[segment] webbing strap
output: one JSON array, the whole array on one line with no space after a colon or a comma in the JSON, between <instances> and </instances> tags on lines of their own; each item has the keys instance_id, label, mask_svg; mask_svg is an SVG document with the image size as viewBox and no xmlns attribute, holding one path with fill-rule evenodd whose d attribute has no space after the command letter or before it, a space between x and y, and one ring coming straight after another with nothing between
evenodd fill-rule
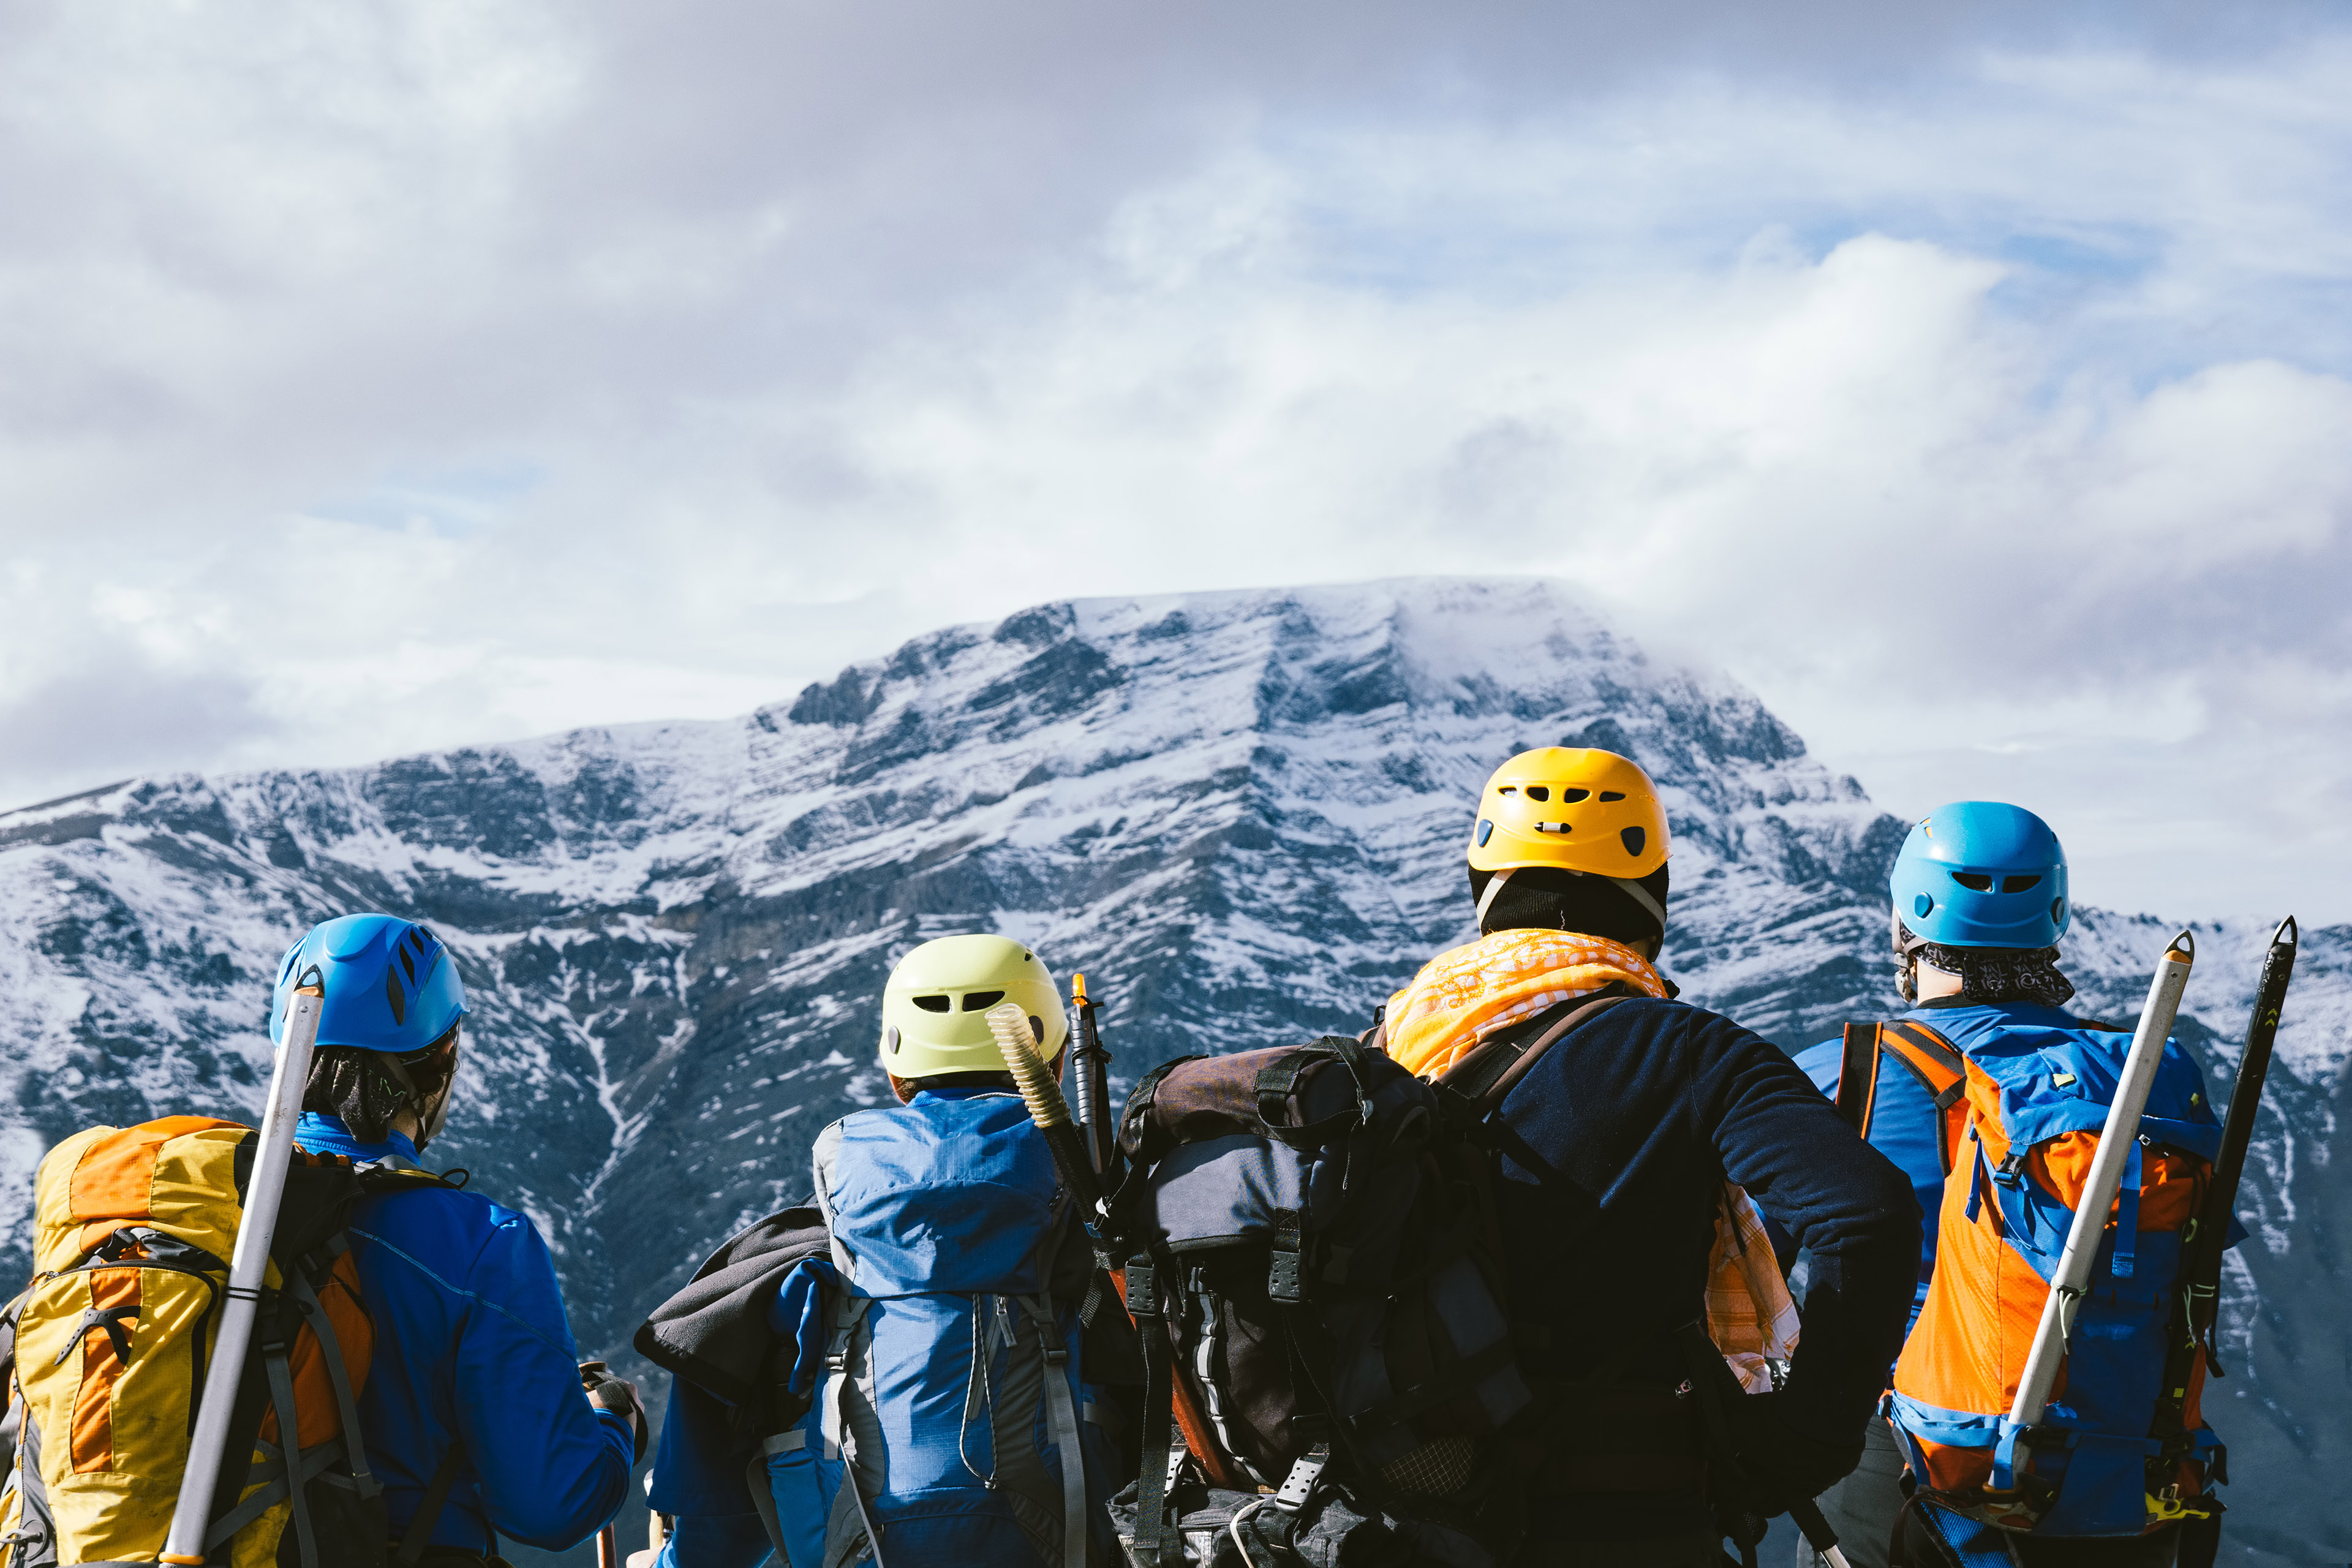
<instances>
[{"instance_id":1,"label":"webbing strap","mask_svg":"<svg viewBox=\"0 0 2352 1568\"><path fill-rule=\"evenodd\" d=\"M1938 1152L1944 1172L1948 1174L1955 1163L1960 1131L1966 1121L1966 1058L1937 1031L1912 1020L1898 1020L1878 1027L1881 1048L1892 1055L1922 1087L1937 1112Z\"/></svg>"},{"instance_id":2,"label":"webbing strap","mask_svg":"<svg viewBox=\"0 0 2352 1568\"><path fill-rule=\"evenodd\" d=\"M842 1503L845 1493L865 1535L867 1551L875 1568L887 1568L881 1547L880 1531L872 1516L859 1473L861 1467L880 1457L863 1453L850 1417L850 1392L854 1379L848 1364L857 1332L873 1299L845 1295L836 1310L834 1339L826 1359L842 1450L845 1460L840 1489L836 1492L834 1516L827 1527L827 1558L833 1560L846 1518Z\"/></svg>"},{"instance_id":3,"label":"webbing strap","mask_svg":"<svg viewBox=\"0 0 2352 1568\"><path fill-rule=\"evenodd\" d=\"M326 1363L336 1398L353 1490L362 1500L373 1500L383 1489L369 1468L356 1410L355 1399L335 1331L320 1300L299 1267L290 1271L293 1300L313 1331Z\"/></svg>"},{"instance_id":4,"label":"webbing strap","mask_svg":"<svg viewBox=\"0 0 2352 1568\"><path fill-rule=\"evenodd\" d=\"M399 1568L413 1568L421 1559L434 1528L456 1482L465 1457L462 1444L454 1438L429 1481L393 1560Z\"/></svg>"},{"instance_id":5,"label":"webbing strap","mask_svg":"<svg viewBox=\"0 0 2352 1568\"><path fill-rule=\"evenodd\" d=\"M1040 1297L1033 1295L1018 1298L1038 1337L1045 1363L1043 1374L1053 1437L1058 1450L1063 1498L1062 1568L1087 1568L1087 1544L1085 1467L1075 1398L1071 1385L1068 1351L1059 1337L1058 1325Z\"/></svg>"},{"instance_id":6,"label":"webbing strap","mask_svg":"<svg viewBox=\"0 0 2352 1568\"><path fill-rule=\"evenodd\" d=\"M2128 1278L2134 1273L2138 1212L2143 1179L2143 1146L2136 1135L2127 1151L2117 1202L2116 1237L2112 1253L2111 1272L2116 1278Z\"/></svg>"},{"instance_id":7,"label":"webbing strap","mask_svg":"<svg viewBox=\"0 0 2352 1568\"><path fill-rule=\"evenodd\" d=\"M1168 1516L1168 1495L1183 1446L1173 1435L1173 1353L1161 1305L1156 1266L1147 1254L1129 1259L1124 1277L1127 1309L1138 1326L1142 1341L1146 1382L1132 1556L1139 1568L1181 1568L1183 1546Z\"/></svg>"},{"instance_id":8,"label":"webbing strap","mask_svg":"<svg viewBox=\"0 0 2352 1568\"><path fill-rule=\"evenodd\" d=\"M288 1492L302 1568L319 1568L318 1546L307 1500L307 1489L299 1471L301 1453L295 1400L283 1342L264 1343L263 1357L270 1400L277 1415L280 1448L288 1466Z\"/></svg>"},{"instance_id":9,"label":"webbing strap","mask_svg":"<svg viewBox=\"0 0 2352 1568\"><path fill-rule=\"evenodd\" d=\"M205 1542L207 1552L224 1542L279 1501L287 1494L289 1471L281 1450L257 1438L256 1443L267 1457L258 1473L260 1484L235 1508L222 1514L208 1526ZM319 1478L335 1485L342 1479L326 1473L329 1466L344 1454L341 1440L334 1440L305 1450L299 1455L295 1473L297 1485Z\"/></svg>"},{"instance_id":10,"label":"webbing strap","mask_svg":"<svg viewBox=\"0 0 2352 1568\"><path fill-rule=\"evenodd\" d=\"M1860 1136L1867 1137L1875 1081L1880 1029L1876 1023L1848 1022L1843 1027L1843 1048L1835 1097L1837 1112Z\"/></svg>"},{"instance_id":11,"label":"webbing strap","mask_svg":"<svg viewBox=\"0 0 2352 1568\"><path fill-rule=\"evenodd\" d=\"M1269 1243L1268 1293L1271 1301L1294 1304L1303 1300L1302 1273L1303 1227L1299 1211L1282 1207L1274 1211L1275 1232Z\"/></svg>"},{"instance_id":12,"label":"webbing strap","mask_svg":"<svg viewBox=\"0 0 2352 1568\"><path fill-rule=\"evenodd\" d=\"M1601 994L1571 1009L1522 1047L1513 1037L1514 1030L1500 1031L1435 1080L1438 1086L1463 1095L1481 1118L1494 1111L1546 1052L1576 1027L1629 997L1619 988L1622 983L1613 982Z\"/></svg>"}]
</instances>

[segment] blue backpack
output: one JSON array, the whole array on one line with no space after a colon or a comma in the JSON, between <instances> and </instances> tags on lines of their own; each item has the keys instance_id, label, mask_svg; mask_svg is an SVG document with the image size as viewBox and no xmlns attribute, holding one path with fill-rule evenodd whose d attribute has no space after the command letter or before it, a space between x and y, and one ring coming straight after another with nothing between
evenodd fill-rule
<instances>
[{"instance_id":1,"label":"blue backpack","mask_svg":"<svg viewBox=\"0 0 2352 1568\"><path fill-rule=\"evenodd\" d=\"M871 1560L879 1568L952 1562L963 1568L1080 1568L1117 1557L1105 1510L1113 1453L1082 1382L1078 1304L1053 1293L1056 1257L1076 1228L1047 1149L1017 1096L987 1092L955 1099L922 1093L909 1105L856 1112L824 1130L814 1149L817 1202L832 1236L832 1264L803 1263L818 1288L786 1292L806 1302L798 1359L814 1378L807 1414L765 1441L766 1493L753 1492L781 1561L790 1568L837 1568Z\"/></svg>"}]
</instances>

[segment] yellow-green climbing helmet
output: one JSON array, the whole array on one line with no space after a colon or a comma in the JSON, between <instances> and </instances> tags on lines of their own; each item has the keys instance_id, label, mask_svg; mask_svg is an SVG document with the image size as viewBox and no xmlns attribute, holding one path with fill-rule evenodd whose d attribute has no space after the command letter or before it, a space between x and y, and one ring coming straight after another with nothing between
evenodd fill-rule
<instances>
[{"instance_id":1,"label":"yellow-green climbing helmet","mask_svg":"<svg viewBox=\"0 0 2352 1568\"><path fill-rule=\"evenodd\" d=\"M1044 1058L1055 1062L1067 1037L1066 1018L1053 974L1033 951L1016 941L995 935L961 935L929 941L910 951L894 968L884 992L880 1064L894 1079L912 1079L953 1073L1005 1071L1004 1061L983 1017L987 1009L1007 999L1019 1003L1029 1016Z\"/></svg>"}]
</instances>

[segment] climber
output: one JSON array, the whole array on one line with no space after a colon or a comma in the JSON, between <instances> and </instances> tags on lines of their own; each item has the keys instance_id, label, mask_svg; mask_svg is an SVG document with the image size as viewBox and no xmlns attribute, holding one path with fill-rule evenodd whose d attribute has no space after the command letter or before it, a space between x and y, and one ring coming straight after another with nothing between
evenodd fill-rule
<instances>
[{"instance_id":1,"label":"climber","mask_svg":"<svg viewBox=\"0 0 2352 1568\"><path fill-rule=\"evenodd\" d=\"M586 1391L551 1254L530 1218L474 1193L422 1182L415 1189L363 1197L349 1221L362 1292L378 1339L358 1408L368 1457L383 1481L391 1540L400 1542L417 1515L433 1514L424 1554L434 1561L495 1559L499 1532L534 1547L561 1551L590 1537L617 1510L646 1435L635 1385L595 1370ZM317 925L285 957L275 1008L282 1020L298 975L314 967L324 976L325 1005L295 1141L306 1151L408 1165L443 1130L453 1097L466 994L450 948L425 925L370 912Z\"/></svg>"},{"instance_id":2,"label":"climber","mask_svg":"<svg viewBox=\"0 0 2352 1568\"><path fill-rule=\"evenodd\" d=\"M1820 1500L1854 1568L1990 1562L2126 1568L2172 1563L2184 1521L2205 1526L2218 1510L2204 1509L2210 1441L2189 1396L2166 1418L2149 1407L2159 1376L2170 1290L2154 1288L2177 1264L2189 1193L2220 1142L2200 1069L2178 1046L2167 1046L2142 1126L2147 1153L2131 1195L2140 1300L2104 1291L2083 1310L2112 1351L2068 1379L2068 1404L2082 1425L2130 1446L2129 1466L2050 1485L2032 1529L1999 1529L1970 1519L1969 1501L1994 1478L1993 1420L2004 1412L2046 1290L2036 1267L2014 1254L2041 1226L2017 1224L2026 1205L2071 1206L2133 1028L2068 1015L2074 986L2057 966L2058 941L2072 921L2067 864L2059 838L2034 813L2002 802L1959 802L1938 808L1910 829L1889 877L1897 993L1913 1006L1889 1019L1856 1024L1795 1058L1822 1093L1908 1176L1924 1226L1911 1321L1888 1407L1897 1422L1868 1421L1861 1466ZM2007 1158L1981 1183L1979 1152L1995 1139ZM2138 1451L2152 1436L2170 1441L2145 1475ZM2177 1500L2168 1518L2149 1514L2143 1503L2169 1490ZM2010 1345L1986 1312L2027 1327ZM1923 1495L1906 1509L1906 1496L1922 1486L1960 1507Z\"/></svg>"},{"instance_id":3,"label":"climber","mask_svg":"<svg viewBox=\"0 0 2352 1568\"><path fill-rule=\"evenodd\" d=\"M1487 783L1469 837L1468 874L1480 937L1430 961L1384 1010L1375 1038L1413 1072L1433 1078L1482 1043L1506 1037L1521 1049L1608 995L1624 998L1580 1017L1509 1090L1499 1110L1501 1222L1521 1353L1531 1374L1546 1460L1532 1477L1526 1564L1715 1568L1724 1538L1809 1498L1851 1470L1900 1333L1917 1249L1916 1207L1896 1168L1853 1135L1778 1047L1724 1016L1679 1002L1656 964L1667 929L1669 827L1656 788L1637 763L1607 751L1549 747L1513 757ZM1692 1400L1676 1394L1694 1375L1684 1335L1721 1277L1719 1236L1769 1260L1748 1198L1814 1253L1804 1331L1778 1391L1751 1393L1726 1411L1745 1485L1711 1454ZM1785 1336L1790 1311L1762 1326Z\"/></svg>"},{"instance_id":4,"label":"climber","mask_svg":"<svg viewBox=\"0 0 2352 1568\"><path fill-rule=\"evenodd\" d=\"M877 1536L889 1563L957 1562L976 1568L1063 1568L1117 1558L1103 1504L1126 1472L1113 1455L1111 1401L1091 1380L1094 1342L1080 1317L1094 1258L982 1015L1009 998L1024 1009L1041 1054L1057 1072L1069 1028L1051 974L1033 949L1001 935L934 939L908 952L889 975L881 1002L879 1063L897 1102L833 1122L813 1146L815 1205L771 1215L733 1238L638 1331L639 1351L677 1374L648 1493L654 1511L672 1521L658 1568L753 1568L773 1548L779 1563L856 1563Z\"/></svg>"}]
</instances>

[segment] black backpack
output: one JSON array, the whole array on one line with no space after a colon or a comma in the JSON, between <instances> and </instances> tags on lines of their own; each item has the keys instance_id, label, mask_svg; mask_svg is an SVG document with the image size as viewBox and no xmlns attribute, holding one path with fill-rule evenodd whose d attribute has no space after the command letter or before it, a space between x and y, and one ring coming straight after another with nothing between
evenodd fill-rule
<instances>
[{"instance_id":1,"label":"black backpack","mask_svg":"<svg viewBox=\"0 0 2352 1568\"><path fill-rule=\"evenodd\" d=\"M1114 1231L1138 1241L1123 1282L1144 1346L1147 1380L1139 1478L1112 1506L1123 1542L1138 1564L1355 1563L1484 1564L1507 1559L1521 1531L1513 1447L1496 1437L1531 1399L1512 1341L1485 1121L1542 1049L1616 997L1580 1006L1553 1027L1493 1037L1433 1085L1352 1037L1172 1062L1147 1076L1128 1101L1118 1136L1128 1172L1112 1201Z\"/></svg>"}]
</instances>

